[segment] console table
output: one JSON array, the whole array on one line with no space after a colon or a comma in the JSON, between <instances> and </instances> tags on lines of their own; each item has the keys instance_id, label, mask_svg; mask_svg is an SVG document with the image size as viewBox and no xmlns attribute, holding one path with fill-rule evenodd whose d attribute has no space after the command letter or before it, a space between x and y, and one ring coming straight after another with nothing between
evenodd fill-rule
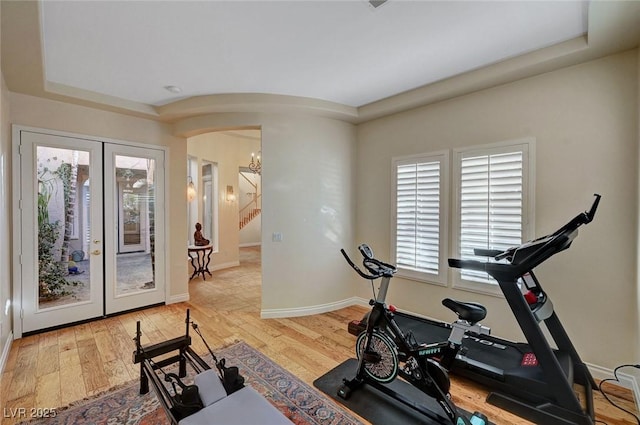
<instances>
[{"instance_id":1,"label":"console table","mask_svg":"<svg viewBox=\"0 0 640 425\"><path fill-rule=\"evenodd\" d=\"M192 245L188 245L188 256L194 269L194 271L190 278L190 280L199 275L202 274L203 281L207 279L205 273L208 273L210 277L212 275L208 268L213 247L212 244L202 246Z\"/></svg>"}]
</instances>

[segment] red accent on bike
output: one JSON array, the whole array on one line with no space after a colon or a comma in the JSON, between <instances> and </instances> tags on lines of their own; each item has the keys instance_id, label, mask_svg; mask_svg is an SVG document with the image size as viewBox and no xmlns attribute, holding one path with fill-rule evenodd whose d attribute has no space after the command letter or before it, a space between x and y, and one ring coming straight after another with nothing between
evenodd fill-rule
<instances>
[{"instance_id":1,"label":"red accent on bike","mask_svg":"<svg viewBox=\"0 0 640 425\"><path fill-rule=\"evenodd\" d=\"M393 313L394 313L398 310L397 309L394 305L389 305L388 308L389 311Z\"/></svg>"},{"instance_id":2,"label":"red accent on bike","mask_svg":"<svg viewBox=\"0 0 640 425\"><path fill-rule=\"evenodd\" d=\"M537 296L531 291L529 291L523 295L528 304L535 304L537 301Z\"/></svg>"}]
</instances>

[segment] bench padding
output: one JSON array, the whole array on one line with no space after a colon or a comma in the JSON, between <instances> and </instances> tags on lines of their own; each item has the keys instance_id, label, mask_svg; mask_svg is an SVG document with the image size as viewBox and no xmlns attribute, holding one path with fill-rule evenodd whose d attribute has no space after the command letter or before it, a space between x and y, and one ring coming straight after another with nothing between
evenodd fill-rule
<instances>
[{"instance_id":1,"label":"bench padding","mask_svg":"<svg viewBox=\"0 0 640 425\"><path fill-rule=\"evenodd\" d=\"M195 383L199 389L200 396L205 407L199 411L181 420L178 425L292 425L290 421L277 409L255 390L248 386L241 389L228 396L217 374L212 370L208 370L196 376Z\"/></svg>"},{"instance_id":2,"label":"bench padding","mask_svg":"<svg viewBox=\"0 0 640 425\"><path fill-rule=\"evenodd\" d=\"M197 375L194 379L194 384L198 386L199 394L204 407L206 407L218 401L227 396L226 391L217 373L213 369L209 369Z\"/></svg>"}]
</instances>

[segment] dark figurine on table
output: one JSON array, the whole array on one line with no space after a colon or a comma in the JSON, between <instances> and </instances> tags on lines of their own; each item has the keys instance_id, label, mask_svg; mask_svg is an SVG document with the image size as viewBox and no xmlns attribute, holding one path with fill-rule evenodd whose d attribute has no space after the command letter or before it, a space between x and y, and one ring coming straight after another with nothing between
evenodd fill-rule
<instances>
[{"instance_id":1,"label":"dark figurine on table","mask_svg":"<svg viewBox=\"0 0 640 425\"><path fill-rule=\"evenodd\" d=\"M204 246L209 245L210 241L208 239L204 238L201 231L202 227L200 223L196 223L195 228L196 228L196 232L194 234L194 244L197 246Z\"/></svg>"}]
</instances>

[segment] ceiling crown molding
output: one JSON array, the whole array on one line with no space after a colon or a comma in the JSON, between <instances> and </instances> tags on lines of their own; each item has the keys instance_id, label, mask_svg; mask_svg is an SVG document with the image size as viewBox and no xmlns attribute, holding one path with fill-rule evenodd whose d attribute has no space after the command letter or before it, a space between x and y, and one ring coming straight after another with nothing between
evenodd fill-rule
<instances>
[{"instance_id":1,"label":"ceiling crown molding","mask_svg":"<svg viewBox=\"0 0 640 425\"><path fill-rule=\"evenodd\" d=\"M584 36L455 76L377 101L358 108L318 99L263 93L241 93L206 95L188 98L157 107L46 81L44 68L39 1L1 1L1 60L3 76L10 91L161 121L171 122L189 117L219 113L249 112L254 113L311 114L356 123L364 122L536 75L637 47L640 43L640 1L612 1L594 0L589 5L588 34Z\"/></svg>"},{"instance_id":2,"label":"ceiling crown molding","mask_svg":"<svg viewBox=\"0 0 640 425\"><path fill-rule=\"evenodd\" d=\"M188 98L155 108L162 120L170 121L191 116L214 113L243 112L297 114L311 114L351 122L355 122L359 116L356 108L333 102L317 99L284 95L257 93L234 93L227 94L206 95Z\"/></svg>"}]
</instances>

